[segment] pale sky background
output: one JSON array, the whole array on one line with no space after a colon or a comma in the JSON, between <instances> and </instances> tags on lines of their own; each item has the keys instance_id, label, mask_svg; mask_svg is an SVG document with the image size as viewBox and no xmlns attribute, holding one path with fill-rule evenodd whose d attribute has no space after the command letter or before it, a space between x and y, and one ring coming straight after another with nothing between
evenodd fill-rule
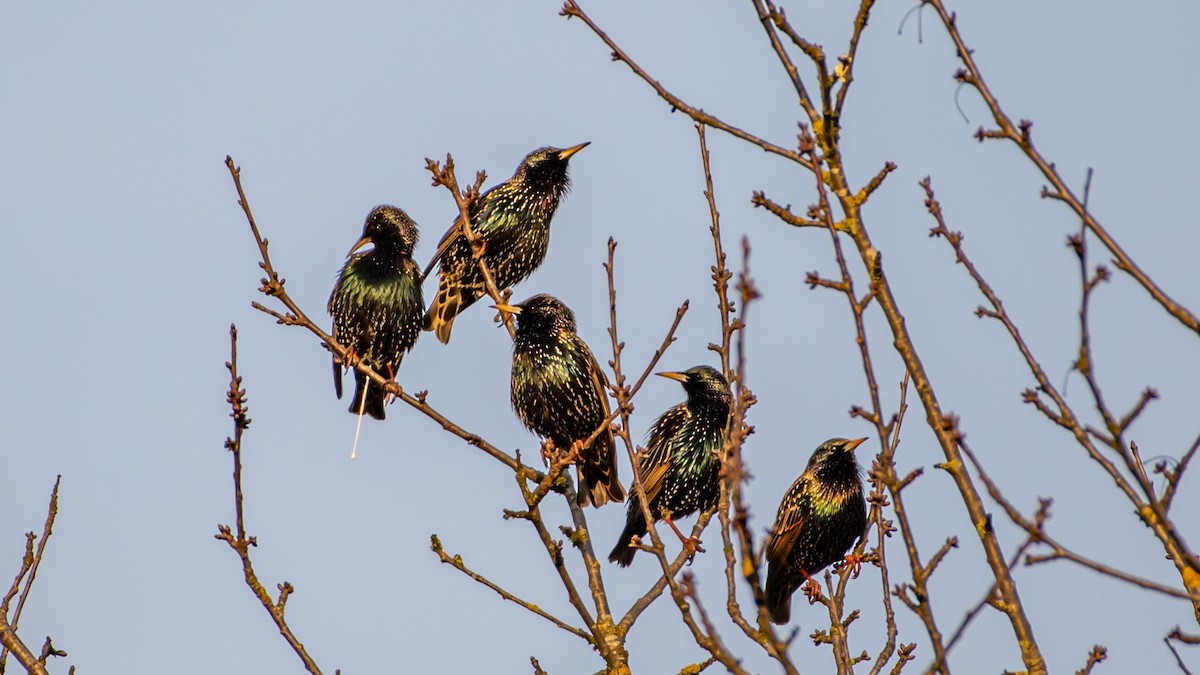
<instances>
[{"instance_id":1,"label":"pale sky background","mask_svg":"<svg viewBox=\"0 0 1200 675\"><path fill-rule=\"evenodd\" d=\"M587 646L441 564L428 548L431 532L480 572L562 617L573 616L531 527L500 518L520 501L508 471L401 403L383 424L366 420L357 462L348 460L355 420L333 396L327 355L311 336L257 313L258 257L222 160L232 153L286 286L309 313L320 318L335 274L374 204L398 204L422 226L417 259L424 264L456 211L447 192L430 186L423 159L453 153L465 179L482 167L495 185L534 147L593 142L571 162L574 187L558 211L547 262L515 295L553 292L576 310L582 335L606 361L605 240L619 239L617 267L626 368L639 373L683 298L693 302L662 370L716 362L705 346L718 338L706 207L695 131L620 64L581 22L559 18L557 3L156 3L7 3L1 12L0 272L6 365L0 419L0 580L17 571L26 530L40 530L55 474L63 475L58 523L20 628L31 647L48 635L71 657L51 662L52 672L234 674L302 672L300 664L244 584L236 555L212 535L233 517L226 369L229 324L236 321L253 425L245 440L246 510L257 570L266 586L292 581L288 620L325 672L528 672L531 654L553 675L595 672L603 663ZM874 239L944 408L960 415L969 440L1013 501L1031 513L1039 496L1055 497L1052 533L1082 553L1176 587L1180 581L1161 548L1082 450L1019 398L1032 381L998 323L973 318L981 298L943 241L932 240L917 181L930 174L952 228L965 231L965 245L1078 411L1088 410L1085 383L1068 375L1077 347L1078 267L1064 240L1078 225L1063 206L1038 198L1042 180L1012 146L972 139L987 112L971 90L956 95L954 50L931 14L896 31L913 2L880 2L863 41L842 129L849 176L859 186L889 160L900 166L865 209ZM952 4L981 68L1012 117L1034 119L1035 141L1078 189L1093 166L1092 210L1170 295L1200 310L1195 258L1200 239L1194 215L1197 5L1190 3L1021 2ZM810 174L713 131L708 138L728 248L748 235L762 301L751 310L749 383L759 397L745 454L756 477L746 490L758 532L766 531L782 494L823 439L872 433L846 411L868 401L843 297L803 285L805 272L835 273L827 232L789 229L748 202L755 188L799 209L814 201ZM685 100L782 145L792 145L799 111L749 2L586 2L584 8L642 65ZM1180 456L1200 431L1200 342L1120 274L1095 296L1095 362L1114 409L1124 411L1148 384L1162 395L1131 434L1147 456ZM1177 623L1196 631L1189 607L1058 562L1014 573L1052 672L1074 672L1095 642L1110 648L1097 673L1175 672L1161 638ZM481 306L462 315L448 348L426 335L405 362L398 379L462 425L507 450L538 448L508 407L509 341ZM925 557L952 534L963 540L931 583L941 627L949 633L990 584L981 553L919 408L912 409L897 461L927 472L907 493ZM635 673L671 673L704 658L665 599L641 617L628 641ZM955 672L997 672L1022 666L1006 620L986 612L951 656ZM844 51L857 3L788 3L789 17L832 58ZM850 632L853 652L881 647L880 572L866 567L847 598L865 613ZM821 608L796 603L794 657L804 672L831 672L831 654L806 638L828 622ZM620 612L658 576L652 560L641 556L628 571L604 565L612 602ZM684 397L678 384L655 378L638 397L633 432L640 440L657 414ZM902 373L879 313L870 316L883 397L894 409ZM718 533L693 568L712 615L724 615ZM1199 546L1197 476L1189 475L1174 510L1180 530ZM622 526L623 507L588 514L598 550L607 551ZM902 641L919 642L911 672L928 666L932 653L913 616L898 605ZM725 620L722 634L756 672L778 671ZM1008 552L1022 539L989 502ZM895 584L905 572L899 538L888 543ZM878 449L875 438L859 452L865 464ZM564 508L547 508L552 525L565 521Z\"/></svg>"}]
</instances>

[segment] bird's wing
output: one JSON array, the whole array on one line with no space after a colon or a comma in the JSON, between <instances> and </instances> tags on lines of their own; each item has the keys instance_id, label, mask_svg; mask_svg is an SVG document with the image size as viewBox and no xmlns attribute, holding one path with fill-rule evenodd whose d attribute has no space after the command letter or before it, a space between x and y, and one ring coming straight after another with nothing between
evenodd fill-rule
<instances>
[{"instance_id":1,"label":"bird's wing","mask_svg":"<svg viewBox=\"0 0 1200 675\"><path fill-rule=\"evenodd\" d=\"M577 338L579 343L582 347L579 367L586 369L590 377L592 388L600 404L603 415L606 420L611 413L608 396L607 378L589 347L581 339Z\"/></svg>"},{"instance_id":2,"label":"bird's wing","mask_svg":"<svg viewBox=\"0 0 1200 675\"><path fill-rule=\"evenodd\" d=\"M421 277L422 281L427 278L432 269L449 249L456 243L457 239L463 236L462 220L459 216L445 233L440 240L436 251L432 258L423 271Z\"/></svg>"},{"instance_id":3,"label":"bird's wing","mask_svg":"<svg viewBox=\"0 0 1200 675\"><path fill-rule=\"evenodd\" d=\"M653 503L656 496L662 488L666 477L672 468L675 459L671 439L675 438L689 415L685 404L679 404L666 412L657 420L651 430L647 445L647 453L638 466L648 503Z\"/></svg>"},{"instance_id":4,"label":"bird's wing","mask_svg":"<svg viewBox=\"0 0 1200 675\"><path fill-rule=\"evenodd\" d=\"M781 504L769 539L766 545L766 559L773 564L781 564L786 560L803 528L811 509L808 503L808 491L804 489L808 479L808 475L801 475L789 490Z\"/></svg>"}]
</instances>

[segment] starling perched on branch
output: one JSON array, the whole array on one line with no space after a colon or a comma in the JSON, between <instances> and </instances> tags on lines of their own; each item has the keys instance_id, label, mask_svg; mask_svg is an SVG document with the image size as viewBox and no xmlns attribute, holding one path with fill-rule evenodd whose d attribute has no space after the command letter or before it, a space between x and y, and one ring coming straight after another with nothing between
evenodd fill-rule
<instances>
[{"instance_id":1,"label":"starling perched on branch","mask_svg":"<svg viewBox=\"0 0 1200 675\"><path fill-rule=\"evenodd\" d=\"M492 275L498 291L506 289L528 277L544 260L548 246L551 220L563 195L569 189L568 162L571 157L590 143L585 142L565 149L546 147L535 150L526 156L511 178L481 194L469 210L472 232L483 245L483 259ZM486 293L484 278L465 235L460 217L443 236L433 258L425 268L423 276L427 276L435 264L439 264L439 285L437 294L424 318L424 329L434 331L441 343L448 343L455 317Z\"/></svg>"},{"instance_id":2,"label":"starling perched on branch","mask_svg":"<svg viewBox=\"0 0 1200 675\"><path fill-rule=\"evenodd\" d=\"M618 478L614 439L607 422L610 412L603 373L591 351L577 334L574 314L559 299L540 293L517 305L497 305L498 309L517 315L511 382L511 399L514 410L529 429L552 442L560 452L569 452L577 441L586 441L600 426L605 428L591 445L579 448L578 502L582 506L601 506L610 500L621 501L626 496Z\"/></svg>"},{"instance_id":3,"label":"starling perched on branch","mask_svg":"<svg viewBox=\"0 0 1200 675\"><path fill-rule=\"evenodd\" d=\"M696 544L683 536L672 519L717 508L721 462L720 453L724 443L732 397L725 376L709 366L696 366L684 372L663 372L657 374L681 382L689 398L665 412L655 423L650 432L646 454L639 458L638 469L651 514L656 520L665 520L694 554ZM637 550L631 545L635 537L647 533L647 525L640 500L636 491L631 489L625 527L608 559L624 567L630 565Z\"/></svg>"},{"instance_id":4,"label":"starling perched on branch","mask_svg":"<svg viewBox=\"0 0 1200 675\"><path fill-rule=\"evenodd\" d=\"M393 378L405 353L411 349L419 336L424 305L420 269L411 257L418 238L417 226L404 211L394 206L382 205L372 210L365 223L362 235L350 251L329 300L328 309L334 320L332 337L351 352L347 365L360 360L385 376ZM366 413L379 420L385 419L385 390L369 382L363 373L355 371L356 390L349 409L354 414ZM333 363L335 390L339 399L342 395L342 364L335 355ZM374 247L365 253L355 253L368 244Z\"/></svg>"},{"instance_id":5,"label":"starling perched on branch","mask_svg":"<svg viewBox=\"0 0 1200 675\"><path fill-rule=\"evenodd\" d=\"M792 485L782 500L766 549L768 571L765 592L767 607L774 624L785 624L789 621L791 595L806 580L814 582L813 576L827 566L842 559L846 552L865 532L867 515L860 471L853 452L866 438L851 440L835 437L817 447L803 474Z\"/></svg>"}]
</instances>

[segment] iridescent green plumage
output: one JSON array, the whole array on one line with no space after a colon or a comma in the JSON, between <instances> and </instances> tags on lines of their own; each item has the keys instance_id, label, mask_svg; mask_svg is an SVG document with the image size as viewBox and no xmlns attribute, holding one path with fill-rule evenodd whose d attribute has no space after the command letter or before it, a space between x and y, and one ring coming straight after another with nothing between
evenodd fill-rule
<instances>
[{"instance_id":1,"label":"iridescent green plumage","mask_svg":"<svg viewBox=\"0 0 1200 675\"><path fill-rule=\"evenodd\" d=\"M782 500L766 549L768 571L765 592L767 607L773 622L784 625L790 619L790 597L798 587L827 566L841 559L865 531L867 515L860 471L853 452L866 438L851 440L836 438L825 442L815 451L802 475L795 481Z\"/></svg>"},{"instance_id":2,"label":"iridescent green plumage","mask_svg":"<svg viewBox=\"0 0 1200 675\"><path fill-rule=\"evenodd\" d=\"M618 477L613 434L606 424L610 413L602 371L591 351L577 334L574 316L571 310L554 297L542 294L534 296L515 306L503 305L502 309L517 314L511 382L511 399L514 410L529 429L552 442L560 452L567 452L575 442L587 439L594 431L604 425L604 429L592 444L580 450L578 501L582 505L592 504L598 507L610 500L623 500L625 494Z\"/></svg>"},{"instance_id":3,"label":"iridescent green plumage","mask_svg":"<svg viewBox=\"0 0 1200 675\"><path fill-rule=\"evenodd\" d=\"M646 452L639 458L638 469L651 514L655 520L673 520L700 511L716 509L719 495L721 459L719 454L724 443L732 398L727 381L721 373L708 366L696 366L683 373L658 373L682 383L689 399L669 409L655 423L650 432ZM634 537L647 533L647 524L637 492L632 490L628 502L626 525L608 559L624 567L630 565L637 549L631 546Z\"/></svg>"},{"instance_id":4,"label":"iridescent green plumage","mask_svg":"<svg viewBox=\"0 0 1200 675\"><path fill-rule=\"evenodd\" d=\"M412 348L420 334L424 306L420 269L411 257L418 237L417 226L402 210L393 206L381 205L372 210L365 223L362 236L350 251L329 299L328 310L334 320L332 336L366 364L387 377L393 377L405 353ZM366 375L355 371L356 390L349 411L356 414L361 411L379 420L385 419L385 391L367 380ZM335 389L339 399L342 395L342 366L336 356L333 364ZM355 253L369 243L374 247L365 253Z\"/></svg>"},{"instance_id":5,"label":"iridescent green plumage","mask_svg":"<svg viewBox=\"0 0 1200 675\"><path fill-rule=\"evenodd\" d=\"M480 195L469 211L473 233L484 245L483 259L500 291L526 279L544 260L548 246L551 220L563 195L569 187L567 168L570 157L589 144L584 143L565 149L546 147L538 149L527 155L511 178ZM439 265L439 290L425 317L424 329L434 331L441 342L448 343L454 318L486 293L485 283L470 243L464 235L461 218L444 234L433 258L424 271L427 276L435 264Z\"/></svg>"}]
</instances>

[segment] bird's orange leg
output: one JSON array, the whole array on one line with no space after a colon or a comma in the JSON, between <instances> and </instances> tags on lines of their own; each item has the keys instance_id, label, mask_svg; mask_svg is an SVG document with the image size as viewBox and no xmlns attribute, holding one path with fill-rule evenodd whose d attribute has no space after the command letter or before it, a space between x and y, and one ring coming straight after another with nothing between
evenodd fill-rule
<instances>
[{"instance_id":1,"label":"bird's orange leg","mask_svg":"<svg viewBox=\"0 0 1200 675\"><path fill-rule=\"evenodd\" d=\"M680 540L683 546L688 552L688 565L693 561L698 551L702 550L699 545L701 542L697 539L686 537L683 534L670 517L671 516L664 515L663 519L675 533Z\"/></svg>"},{"instance_id":2,"label":"bird's orange leg","mask_svg":"<svg viewBox=\"0 0 1200 675\"><path fill-rule=\"evenodd\" d=\"M386 402L390 404L398 397L399 386L395 379L395 369L393 365L388 364L385 366L386 370L388 383L387 386ZM395 392L390 385L395 385Z\"/></svg>"}]
</instances>

